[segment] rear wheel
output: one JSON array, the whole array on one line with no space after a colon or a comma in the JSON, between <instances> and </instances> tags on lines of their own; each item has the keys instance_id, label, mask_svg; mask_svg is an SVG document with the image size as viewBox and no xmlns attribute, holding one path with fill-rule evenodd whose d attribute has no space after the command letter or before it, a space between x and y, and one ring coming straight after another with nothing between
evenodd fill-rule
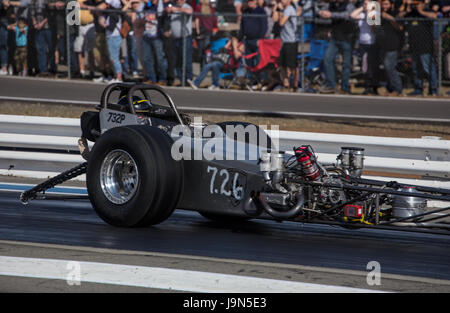
<instances>
[{"instance_id":1,"label":"rear wheel","mask_svg":"<svg viewBox=\"0 0 450 313\"><path fill-rule=\"evenodd\" d=\"M156 127L140 127L138 128L145 137L149 140L154 139L157 143L159 147L158 151L161 162L157 163L163 173L159 178L157 183L163 186L159 200L155 206L158 207L160 206L166 209L164 209L153 211L149 211L145 217L140 222L138 226L146 226L160 223L170 217L177 205L181 197L184 180L183 181L184 174L183 161L175 161L171 154L171 149L173 142L172 138L168 134Z\"/></svg>"},{"instance_id":2,"label":"rear wheel","mask_svg":"<svg viewBox=\"0 0 450 313\"><path fill-rule=\"evenodd\" d=\"M86 183L91 202L98 215L107 223L115 226L128 227L146 226L159 223L168 218L175 208L182 192L183 171L182 162L175 161L170 155L171 138L161 130L153 127L132 126L114 128L108 131L99 138L91 151L87 170Z\"/></svg>"}]
</instances>

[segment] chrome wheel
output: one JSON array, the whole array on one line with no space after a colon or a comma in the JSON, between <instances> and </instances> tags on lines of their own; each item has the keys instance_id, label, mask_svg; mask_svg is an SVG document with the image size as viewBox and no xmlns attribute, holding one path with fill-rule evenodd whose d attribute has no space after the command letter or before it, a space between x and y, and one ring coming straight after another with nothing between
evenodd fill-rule
<instances>
[{"instance_id":1,"label":"chrome wheel","mask_svg":"<svg viewBox=\"0 0 450 313\"><path fill-rule=\"evenodd\" d=\"M123 204L129 201L134 195L138 187L139 177L138 169L135 161L130 154L123 150L118 149L109 152L103 161L100 170L100 183L102 191L108 200L115 204Z\"/></svg>"}]
</instances>

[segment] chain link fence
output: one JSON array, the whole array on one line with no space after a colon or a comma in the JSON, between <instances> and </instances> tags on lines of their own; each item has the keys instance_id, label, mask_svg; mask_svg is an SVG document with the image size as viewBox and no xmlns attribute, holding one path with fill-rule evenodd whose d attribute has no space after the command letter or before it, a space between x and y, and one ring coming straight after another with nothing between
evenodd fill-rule
<instances>
[{"instance_id":1,"label":"chain link fence","mask_svg":"<svg viewBox=\"0 0 450 313\"><path fill-rule=\"evenodd\" d=\"M278 65L282 43L280 39L280 27L273 21L270 8L264 14L238 15L230 13L216 13L212 14L172 12L165 7L142 11L135 6L126 10L100 9L93 6L85 7L78 11L79 5L65 1L63 6L54 4L60 1L52 1L44 15L37 6L40 1L34 1L33 5L15 7L0 28L7 33L7 62L2 61L2 67L7 63L10 74L66 77L70 79L85 78L107 81L113 78L128 81L140 81L170 85L204 87L219 82L221 87L253 90L283 90L283 68ZM363 20L351 20L348 37L335 39L332 20L296 16L297 69L292 71L289 80L291 91L309 93L350 91L354 94L404 94L447 95L447 90L450 86L450 19L398 18L393 21L383 21L384 25L367 27ZM243 25L257 25L258 35L248 33L248 29L241 29ZM25 44L17 39L24 27L27 27ZM224 53L227 47L230 57L220 59L219 55ZM236 38L236 45L225 43L232 38ZM233 48L241 52L239 56L233 55ZM42 26L43 16L48 19ZM113 19L117 23L111 28Z\"/></svg>"},{"instance_id":2,"label":"chain link fence","mask_svg":"<svg viewBox=\"0 0 450 313\"><path fill-rule=\"evenodd\" d=\"M449 43L450 19L397 18L391 21L384 21L385 25L367 27L363 20L354 20L351 29L353 34L346 40L349 44L349 53L342 45L342 40L333 39L331 26L315 19L302 19L299 38L305 38L299 42L302 49L307 51L307 58L301 60L301 72L306 81L303 85L307 92L309 87L321 91L321 86L326 85L330 70L326 68L333 62L336 68L335 79L342 84L345 62L349 63L350 71L349 79L354 90L359 90L363 93L376 94L379 87L384 87L390 92L398 93L419 94L446 95L442 89L449 86ZM351 55L346 62L345 55L346 51ZM335 56L336 60L329 60ZM370 30L371 36L367 35Z\"/></svg>"}]
</instances>

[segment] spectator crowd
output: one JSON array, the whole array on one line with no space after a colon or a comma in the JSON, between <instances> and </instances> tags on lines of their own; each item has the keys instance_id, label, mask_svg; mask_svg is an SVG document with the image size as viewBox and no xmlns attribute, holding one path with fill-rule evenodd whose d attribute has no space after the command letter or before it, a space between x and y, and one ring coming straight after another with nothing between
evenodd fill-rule
<instances>
[{"instance_id":1,"label":"spectator crowd","mask_svg":"<svg viewBox=\"0 0 450 313\"><path fill-rule=\"evenodd\" d=\"M225 72L238 76L242 86L252 89L274 90L278 86L285 91L298 91L300 80L300 59L307 56L298 54L307 46L299 47L302 36L309 42L320 41L327 43L319 67L324 79L317 91L324 93L351 93L351 77L356 76L365 94L378 94L379 86L385 86L388 95L401 95L408 83L414 88L410 95L423 95L426 85L428 95L436 95L438 88L438 68L443 68L443 78L450 80L450 0L377 0L378 6L372 7L369 0L234 0L236 29L223 31L219 26L217 13L209 0L77 0L80 7L79 23L67 25L66 8L70 0L0 0L0 75L43 76L57 76L59 65L69 65L73 77L91 79L100 82L119 82L125 80L137 80L160 85L180 85L183 81L195 89L200 87L209 72L213 75L211 89L219 88L220 75ZM244 70L255 67L272 52L278 59L271 67L265 66L249 84L249 74ZM200 75L193 75L193 60L199 63ZM371 10L381 9L378 22ZM228 38L216 49L218 38ZM265 40L265 52L261 50L260 40ZM270 49L272 42L277 49Z\"/></svg>"}]
</instances>

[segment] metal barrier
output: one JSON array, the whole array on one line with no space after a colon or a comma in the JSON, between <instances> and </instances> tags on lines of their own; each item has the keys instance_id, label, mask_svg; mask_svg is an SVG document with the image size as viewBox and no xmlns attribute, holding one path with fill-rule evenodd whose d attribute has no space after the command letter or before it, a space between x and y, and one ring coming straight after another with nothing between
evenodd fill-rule
<instances>
[{"instance_id":1,"label":"metal barrier","mask_svg":"<svg viewBox=\"0 0 450 313\"><path fill-rule=\"evenodd\" d=\"M434 139L415 139L361 136L283 131L278 131L280 148L289 151L300 144L309 144L313 146L321 163L328 164L335 163L337 154L339 154L341 146L356 146L365 148L365 171L389 173L395 178L395 174L403 174L418 175L423 178L432 179L448 184L450 180L450 141ZM45 177L62 171L83 161L78 153L77 140L81 133L78 119L0 115L0 146L2 150L0 154L0 174L37 177ZM268 132L274 137L278 134Z\"/></svg>"}]
</instances>

